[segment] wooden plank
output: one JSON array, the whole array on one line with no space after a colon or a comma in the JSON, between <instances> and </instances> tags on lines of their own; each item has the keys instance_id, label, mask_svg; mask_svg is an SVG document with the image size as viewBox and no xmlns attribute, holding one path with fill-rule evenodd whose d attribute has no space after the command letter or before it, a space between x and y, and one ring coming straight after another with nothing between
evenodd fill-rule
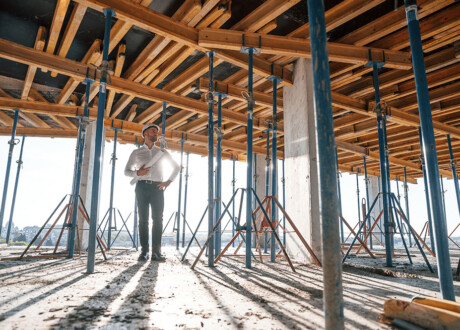
<instances>
[{"instance_id":1,"label":"wooden plank","mask_svg":"<svg viewBox=\"0 0 460 330\"><path fill-rule=\"evenodd\" d=\"M242 48L244 35L244 46L260 49L261 53L277 55L285 55L295 57L311 57L310 44L303 39L266 35L227 30L206 28L199 31L199 37L198 42L200 46L215 49L222 49L238 51ZM328 50L329 60L338 62L360 64L365 65L369 60L369 50L372 54L372 59L386 63L386 67L398 69L411 69L412 65L411 60L410 53L390 50L365 47L329 42L328 43Z\"/></svg>"},{"instance_id":2,"label":"wooden plank","mask_svg":"<svg viewBox=\"0 0 460 330\"><path fill-rule=\"evenodd\" d=\"M117 77L120 77L125 61L126 44L120 44L119 48L118 46L118 51L116 61L113 75ZM114 98L116 93L112 90L109 90L107 98L105 113L106 118L107 117L113 117L110 115Z\"/></svg>"},{"instance_id":3,"label":"wooden plank","mask_svg":"<svg viewBox=\"0 0 460 330\"><path fill-rule=\"evenodd\" d=\"M49 33L49 36L46 48L47 53L53 54L60 34L62 25L69 5L70 0L58 0L54 14L53 19Z\"/></svg>"},{"instance_id":4,"label":"wooden plank","mask_svg":"<svg viewBox=\"0 0 460 330\"><path fill-rule=\"evenodd\" d=\"M133 104L127 114L125 118L126 121L133 121L133 120L136 115L137 104Z\"/></svg>"},{"instance_id":5,"label":"wooden plank","mask_svg":"<svg viewBox=\"0 0 460 330\"><path fill-rule=\"evenodd\" d=\"M86 12L87 8L86 6L79 4L75 4L65 30L60 44L57 51L57 55L65 58L67 54L74 39L83 18ZM50 76L57 77L57 72L52 72Z\"/></svg>"},{"instance_id":6,"label":"wooden plank","mask_svg":"<svg viewBox=\"0 0 460 330\"><path fill-rule=\"evenodd\" d=\"M214 86L214 91L226 94L230 97L242 101L246 104L246 99L244 98L242 93L247 91L247 90L236 85L230 84L226 84L219 81L215 81ZM273 107L273 96L269 94L262 93L262 92L255 91L253 92L256 104L263 105L269 107ZM209 81L207 78L200 78L199 83L199 89L204 92L208 91ZM284 109L283 108L283 101L281 96L277 98L277 105L280 110Z\"/></svg>"},{"instance_id":7,"label":"wooden plank","mask_svg":"<svg viewBox=\"0 0 460 330\"><path fill-rule=\"evenodd\" d=\"M25 113L21 111L19 113L19 117L23 118L27 123L35 127L49 127L49 125L33 113ZM4 90L0 89L0 97L3 98L11 100L15 100L12 96L5 92ZM13 109L9 108L4 109L15 110L13 107Z\"/></svg>"},{"instance_id":8,"label":"wooden plank","mask_svg":"<svg viewBox=\"0 0 460 330\"><path fill-rule=\"evenodd\" d=\"M96 10L102 12L104 8L111 8L116 12L117 18L128 23L139 27L147 31L157 34L188 46L194 48L204 51L197 43L198 37L198 31L195 29L177 21L167 16L146 8L140 5L124 0L75 0L75 2L80 3Z\"/></svg>"},{"instance_id":9,"label":"wooden plank","mask_svg":"<svg viewBox=\"0 0 460 330\"><path fill-rule=\"evenodd\" d=\"M65 117L61 116L50 115L49 117L57 123L63 128L76 129L76 127L70 120ZM32 88L30 91L30 99L37 101L44 102L48 102L38 91Z\"/></svg>"},{"instance_id":10,"label":"wooden plank","mask_svg":"<svg viewBox=\"0 0 460 330\"><path fill-rule=\"evenodd\" d=\"M246 31L250 31L254 32L260 29L290 8L297 4L301 0L268 0L254 10L248 15L241 20L239 22L232 26L231 30Z\"/></svg>"},{"instance_id":11,"label":"wooden plank","mask_svg":"<svg viewBox=\"0 0 460 330\"><path fill-rule=\"evenodd\" d=\"M33 82L34 77L37 70L37 66L31 65L29 65L27 71L21 95L22 100L23 99L27 99L28 96L30 91L31 86ZM41 51L44 49L45 44L45 40L46 28L42 26L40 26L38 30L34 46L35 49Z\"/></svg>"},{"instance_id":12,"label":"wooden plank","mask_svg":"<svg viewBox=\"0 0 460 330\"><path fill-rule=\"evenodd\" d=\"M391 318L404 320L421 327L429 329L460 329L460 313L450 311L439 308L424 305L413 302L414 303L398 300L394 300L390 299L385 301L384 306L384 316Z\"/></svg>"}]
</instances>

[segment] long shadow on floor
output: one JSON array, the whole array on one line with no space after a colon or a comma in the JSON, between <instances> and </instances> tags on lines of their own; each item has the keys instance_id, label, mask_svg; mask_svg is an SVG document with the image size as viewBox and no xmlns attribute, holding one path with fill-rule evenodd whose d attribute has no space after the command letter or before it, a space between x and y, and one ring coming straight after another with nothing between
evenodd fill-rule
<instances>
[{"instance_id":1,"label":"long shadow on floor","mask_svg":"<svg viewBox=\"0 0 460 330\"><path fill-rule=\"evenodd\" d=\"M111 311L108 310L109 305L119 297L123 289L135 275L144 265L144 263L136 263L123 271L119 274L109 283L105 287L94 294L78 306L70 313L56 322L53 327L62 328L68 328L69 326L87 328L98 322L103 315L111 316Z\"/></svg>"}]
</instances>

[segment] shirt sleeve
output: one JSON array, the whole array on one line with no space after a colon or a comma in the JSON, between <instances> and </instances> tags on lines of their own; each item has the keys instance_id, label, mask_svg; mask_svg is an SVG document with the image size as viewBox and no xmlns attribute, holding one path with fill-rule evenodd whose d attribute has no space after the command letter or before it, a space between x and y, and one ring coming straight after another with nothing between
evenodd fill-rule
<instances>
[{"instance_id":1,"label":"shirt sleeve","mask_svg":"<svg viewBox=\"0 0 460 330\"><path fill-rule=\"evenodd\" d=\"M126 165L125 170L124 172L126 176L131 177L135 177L137 176L137 172L135 158L136 160L135 152L132 152Z\"/></svg>"},{"instance_id":2,"label":"shirt sleeve","mask_svg":"<svg viewBox=\"0 0 460 330\"><path fill-rule=\"evenodd\" d=\"M165 150L165 152L164 159L168 161L173 167L173 171L168 180L173 181L177 176L180 170L180 167L177 163L172 157L169 152Z\"/></svg>"}]
</instances>

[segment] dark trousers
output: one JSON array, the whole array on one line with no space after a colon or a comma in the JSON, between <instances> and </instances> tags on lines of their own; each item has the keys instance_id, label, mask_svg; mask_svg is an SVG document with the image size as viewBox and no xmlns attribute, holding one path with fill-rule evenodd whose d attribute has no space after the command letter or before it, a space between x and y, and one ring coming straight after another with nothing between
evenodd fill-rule
<instances>
[{"instance_id":1,"label":"dark trousers","mask_svg":"<svg viewBox=\"0 0 460 330\"><path fill-rule=\"evenodd\" d=\"M149 252L149 206L151 210L151 216L153 224L152 227L152 252L160 254L161 250L162 226L164 203L164 191L157 188L157 185L161 182L154 182L148 183L144 181L139 181L136 185L135 191L136 195L138 209L139 223L139 235L142 252Z\"/></svg>"}]
</instances>

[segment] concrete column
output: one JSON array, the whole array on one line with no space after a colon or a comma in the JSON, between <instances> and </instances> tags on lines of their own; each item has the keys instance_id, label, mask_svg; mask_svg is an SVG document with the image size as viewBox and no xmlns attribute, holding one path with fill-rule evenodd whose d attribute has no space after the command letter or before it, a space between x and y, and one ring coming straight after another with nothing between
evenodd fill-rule
<instances>
[{"instance_id":1,"label":"concrete column","mask_svg":"<svg viewBox=\"0 0 460 330\"><path fill-rule=\"evenodd\" d=\"M285 169L286 183L286 211L315 253L317 257L321 259L321 232L319 198L319 187L316 142L316 133L314 111L314 97L311 59L299 59L295 62L294 71L294 79L293 86L285 87L283 96L284 106ZM302 262L312 262L309 253L287 223L287 249L292 257Z\"/></svg>"},{"instance_id":2,"label":"concrete column","mask_svg":"<svg viewBox=\"0 0 460 330\"><path fill-rule=\"evenodd\" d=\"M379 178L375 176L368 176L369 181L368 185L369 193L369 207L371 207L375 199L379 192L379 187L378 182ZM379 209L379 201L377 201L372 211L371 212L371 225L372 225L379 215L381 210L381 206ZM378 227L376 227L373 232L380 240L380 235L379 231L380 231ZM382 217L382 224L383 222L383 215ZM376 242L373 243L376 244ZM379 225L380 227L380 222Z\"/></svg>"},{"instance_id":3,"label":"concrete column","mask_svg":"<svg viewBox=\"0 0 460 330\"><path fill-rule=\"evenodd\" d=\"M90 213L91 205L91 199L92 193L91 189L93 180L93 174L94 154L96 127L96 122L92 121L87 127L85 139L85 146L83 154L83 160L81 173L80 194L88 214ZM78 237L75 238L76 245L78 240L83 250L88 247L89 225L79 211L77 220L78 232ZM101 220L104 215L105 210L99 210L99 216ZM105 143L103 145L101 167L103 167L104 149ZM104 130L103 142L105 142L105 128ZM101 170L101 180L103 171Z\"/></svg>"}]
</instances>

